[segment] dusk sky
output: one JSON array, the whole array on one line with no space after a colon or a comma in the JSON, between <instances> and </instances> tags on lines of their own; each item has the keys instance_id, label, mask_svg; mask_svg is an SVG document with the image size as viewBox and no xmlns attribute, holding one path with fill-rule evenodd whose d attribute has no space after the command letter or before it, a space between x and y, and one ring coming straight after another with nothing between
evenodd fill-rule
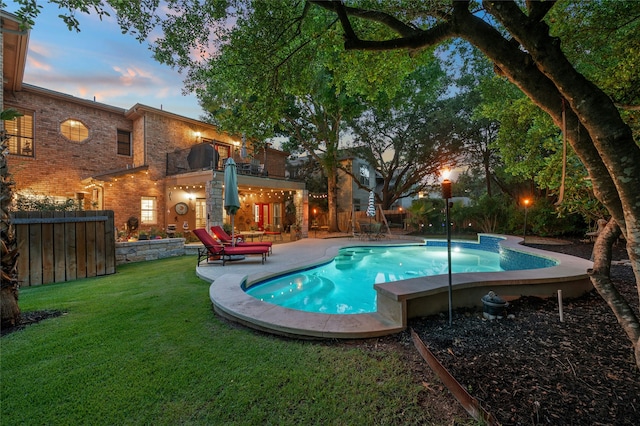
<instances>
[{"instance_id":1,"label":"dusk sky","mask_svg":"<svg viewBox=\"0 0 640 426\"><path fill-rule=\"evenodd\" d=\"M81 32L69 31L59 16L59 10L44 2L45 7L37 19L30 35L24 82L78 97L111 105L128 109L137 103L144 104L198 120L203 113L194 95L182 96L183 78L177 71L154 61L146 43L140 44L132 35L123 35L113 16L100 21L96 15L78 14ZM16 6L9 3L8 12L15 12Z\"/></svg>"}]
</instances>

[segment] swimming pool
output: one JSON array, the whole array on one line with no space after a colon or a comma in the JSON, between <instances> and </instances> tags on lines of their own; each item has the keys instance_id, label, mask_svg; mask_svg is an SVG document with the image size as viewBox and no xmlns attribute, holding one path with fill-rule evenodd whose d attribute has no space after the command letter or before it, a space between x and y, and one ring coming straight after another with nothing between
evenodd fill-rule
<instances>
[{"instance_id":1,"label":"swimming pool","mask_svg":"<svg viewBox=\"0 0 640 426\"><path fill-rule=\"evenodd\" d=\"M408 319L447 312L448 308L448 274L412 278L373 285L376 295L377 310L373 312L347 315L319 313L287 308L262 301L246 293L245 289L275 277L295 273L329 263L345 249L350 250L392 244L407 245L410 241L426 243L422 240L405 238L359 244L347 239L322 239L304 238L295 242L279 245L267 262L245 262L234 264L234 268L222 268L217 265L203 263L195 269L199 277L210 282L209 297L216 314L246 326L271 333L299 338L364 338L388 335L407 329ZM593 289L587 272L593 262L575 257L522 246L520 237L490 234L478 234L478 241L452 241L452 249L468 244L472 247L500 254L502 271L493 272L468 272L452 274L453 307L482 308L481 298L492 290L508 301L523 296L557 298L559 289L566 298L578 297ZM446 240L428 240L426 246L446 246ZM530 254L534 257L523 256L519 253Z\"/></svg>"},{"instance_id":2,"label":"swimming pool","mask_svg":"<svg viewBox=\"0 0 640 426\"><path fill-rule=\"evenodd\" d=\"M341 249L336 257L327 263L255 283L244 291L261 301L292 309L329 314L354 314L374 312L377 310L375 284L387 283L415 278L448 274L448 261L446 246L430 244L392 245L373 247L350 247ZM514 269L514 264L519 269L533 269L554 266L556 261L525 253L502 250L485 240L482 246L475 242L458 242L452 246L452 273L495 272Z\"/></svg>"}]
</instances>

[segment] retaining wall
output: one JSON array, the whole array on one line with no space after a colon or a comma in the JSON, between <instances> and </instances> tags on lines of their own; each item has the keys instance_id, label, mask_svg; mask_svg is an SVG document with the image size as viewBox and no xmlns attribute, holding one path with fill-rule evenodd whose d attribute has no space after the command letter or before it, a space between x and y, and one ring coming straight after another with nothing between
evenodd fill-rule
<instances>
[{"instance_id":1,"label":"retaining wall","mask_svg":"<svg viewBox=\"0 0 640 426\"><path fill-rule=\"evenodd\" d=\"M147 240L143 240L128 242L116 242L116 263L117 265L135 262L154 260L170 257L185 255L185 238L165 238L167 239Z\"/></svg>"}]
</instances>

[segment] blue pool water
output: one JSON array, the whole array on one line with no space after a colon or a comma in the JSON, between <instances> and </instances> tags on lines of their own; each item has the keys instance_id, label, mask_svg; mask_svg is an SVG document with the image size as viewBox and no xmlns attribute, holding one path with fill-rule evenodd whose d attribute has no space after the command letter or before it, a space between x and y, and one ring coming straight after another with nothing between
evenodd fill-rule
<instances>
[{"instance_id":1,"label":"blue pool water","mask_svg":"<svg viewBox=\"0 0 640 426\"><path fill-rule=\"evenodd\" d=\"M432 246L422 245L360 247L342 248L337 256L329 263L269 279L251 286L246 293L262 301L297 310L334 314L351 314L376 312L376 295L374 284L448 273L447 249L440 245ZM518 264L518 269L527 269L552 266L556 263L552 260L512 251L506 254L495 245L493 249L476 249L477 243L456 244L452 249L452 273L473 272L491 272L515 269L508 264ZM530 267L520 266L527 263Z\"/></svg>"}]
</instances>

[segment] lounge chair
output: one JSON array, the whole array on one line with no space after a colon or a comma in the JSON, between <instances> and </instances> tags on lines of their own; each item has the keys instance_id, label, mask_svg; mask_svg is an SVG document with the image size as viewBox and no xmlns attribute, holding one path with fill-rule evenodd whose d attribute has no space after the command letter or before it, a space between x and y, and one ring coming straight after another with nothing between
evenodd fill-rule
<instances>
[{"instance_id":1,"label":"lounge chair","mask_svg":"<svg viewBox=\"0 0 640 426\"><path fill-rule=\"evenodd\" d=\"M238 247L224 246L217 241L208 233L206 229L201 228L199 229L195 229L193 232L204 245L204 248L199 248L198 253L198 266L204 258L208 261L213 258L222 260L222 265L224 266L227 260L231 260L231 256L240 255L262 255L262 263L263 265L270 247L264 246Z\"/></svg>"},{"instance_id":2,"label":"lounge chair","mask_svg":"<svg viewBox=\"0 0 640 426\"><path fill-rule=\"evenodd\" d=\"M272 252L272 241L265 241L249 242L243 241L236 235L236 243L235 247L259 247L261 246L269 248L269 254L273 253ZM221 226L212 226L211 229L212 233L221 241L224 246L232 246L232 237L227 234Z\"/></svg>"}]
</instances>

